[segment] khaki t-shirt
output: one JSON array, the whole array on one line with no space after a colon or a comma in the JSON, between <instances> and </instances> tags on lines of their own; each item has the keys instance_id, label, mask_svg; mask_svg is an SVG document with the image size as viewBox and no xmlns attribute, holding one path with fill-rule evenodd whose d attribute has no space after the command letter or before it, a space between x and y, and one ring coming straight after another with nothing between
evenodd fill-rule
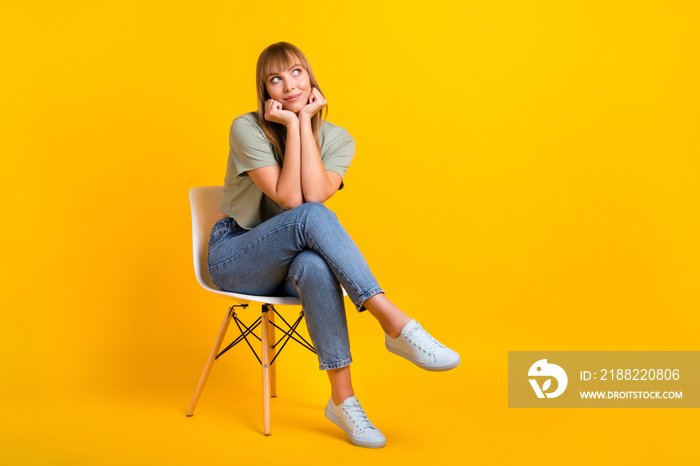
<instances>
[{"instance_id":1,"label":"khaki t-shirt","mask_svg":"<svg viewBox=\"0 0 700 466\"><path fill-rule=\"evenodd\" d=\"M285 210L262 192L248 175L247 171L267 166L282 165L274 146L267 140L258 121L257 112L253 111L239 116L232 123L229 136L230 148L222 202L219 207L221 211L234 218L239 225L246 229L251 229ZM319 136L321 147L320 154L324 168L344 176L354 156L355 150L354 138L343 128L324 120Z\"/></svg>"}]
</instances>

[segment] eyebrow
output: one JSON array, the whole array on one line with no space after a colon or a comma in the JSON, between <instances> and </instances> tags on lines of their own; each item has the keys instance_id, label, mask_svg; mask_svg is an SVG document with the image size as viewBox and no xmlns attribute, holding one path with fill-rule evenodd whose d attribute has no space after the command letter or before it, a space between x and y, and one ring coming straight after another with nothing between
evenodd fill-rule
<instances>
[{"instance_id":1,"label":"eyebrow","mask_svg":"<svg viewBox=\"0 0 700 466\"><path fill-rule=\"evenodd\" d=\"M298 63L291 65L288 71L291 70L296 67L301 67L302 65ZM280 73L269 73L265 79L265 80L270 79L268 78L272 76Z\"/></svg>"}]
</instances>

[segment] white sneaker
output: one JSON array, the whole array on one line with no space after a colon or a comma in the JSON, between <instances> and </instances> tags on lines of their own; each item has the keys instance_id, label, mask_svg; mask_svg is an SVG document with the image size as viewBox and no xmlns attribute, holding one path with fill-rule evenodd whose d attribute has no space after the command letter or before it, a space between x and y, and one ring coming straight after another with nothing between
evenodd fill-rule
<instances>
[{"instance_id":1,"label":"white sneaker","mask_svg":"<svg viewBox=\"0 0 700 466\"><path fill-rule=\"evenodd\" d=\"M325 416L332 422L343 430L348 436L353 444L357 446L372 448L379 448L385 446L386 442L386 438L369 420L356 397L351 396L338 406L334 404L331 397L325 409Z\"/></svg>"},{"instance_id":2,"label":"white sneaker","mask_svg":"<svg viewBox=\"0 0 700 466\"><path fill-rule=\"evenodd\" d=\"M402 330L398 338L392 338L385 334L385 344L387 349L391 352L407 359L425 370L434 371L445 371L456 367L460 362L460 358L459 354L439 342L423 329L415 319L412 319Z\"/></svg>"}]
</instances>

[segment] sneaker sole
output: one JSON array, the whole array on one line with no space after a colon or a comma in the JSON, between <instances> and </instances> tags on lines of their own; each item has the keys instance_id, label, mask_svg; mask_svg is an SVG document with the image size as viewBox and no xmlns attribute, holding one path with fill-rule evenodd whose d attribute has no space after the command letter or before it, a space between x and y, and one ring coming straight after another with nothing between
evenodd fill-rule
<instances>
[{"instance_id":1,"label":"sneaker sole","mask_svg":"<svg viewBox=\"0 0 700 466\"><path fill-rule=\"evenodd\" d=\"M326 418L339 427L344 431L349 438L352 443L357 446L369 448L380 448L385 446L386 441L382 442L381 444L377 443L364 442L361 440L354 437L351 432L348 432L348 430L342 422L327 406L325 410L325 414Z\"/></svg>"},{"instance_id":2,"label":"sneaker sole","mask_svg":"<svg viewBox=\"0 0 700 466\"><path fill-rule=\"evenodd\" d=\"M439 366L435 366L427 365L417 360L411 356L403 352L388 345L385 345L388 351L392 353L402 357L408 360L424 370L433 371L445 371L450 370L456 367L460 364L461 360L459 357L455 362L447 365Z\"/></svg>"}]
</instances>

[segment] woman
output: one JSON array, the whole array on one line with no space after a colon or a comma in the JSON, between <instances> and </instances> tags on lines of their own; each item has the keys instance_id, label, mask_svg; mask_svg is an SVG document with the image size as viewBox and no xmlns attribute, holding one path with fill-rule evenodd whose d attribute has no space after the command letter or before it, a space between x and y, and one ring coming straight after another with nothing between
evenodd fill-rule
<instances>
[{"instance_id":1,"label":"woman","mask_svg":"<svg viewBox=\"0 0 700 466\"><path fill-rule=\"evenodd\" d=\"M384 330L387 349L428 370L448 370L459 365L459 355L438 342L387 298L372 274L364 258L333 212L322 204L343 187L343 178L354 155L355 141L346 130L323 119L323 109L327 103L304 54L292 44L281 42L266 47L258 59L256 76L259 110L239 116L231 123L230 146L223 200L209 240L209 269L212 280L221 290L256 295L291 295L301 299L309 333L318 355L320 369L328 372L332 393L324 414L345 432L353 444L365 447L383 447L387 440L368 419L354 394L350 373L351 359L342 286L359 311L369 310Z\"/></svg>"}]
</instances>

